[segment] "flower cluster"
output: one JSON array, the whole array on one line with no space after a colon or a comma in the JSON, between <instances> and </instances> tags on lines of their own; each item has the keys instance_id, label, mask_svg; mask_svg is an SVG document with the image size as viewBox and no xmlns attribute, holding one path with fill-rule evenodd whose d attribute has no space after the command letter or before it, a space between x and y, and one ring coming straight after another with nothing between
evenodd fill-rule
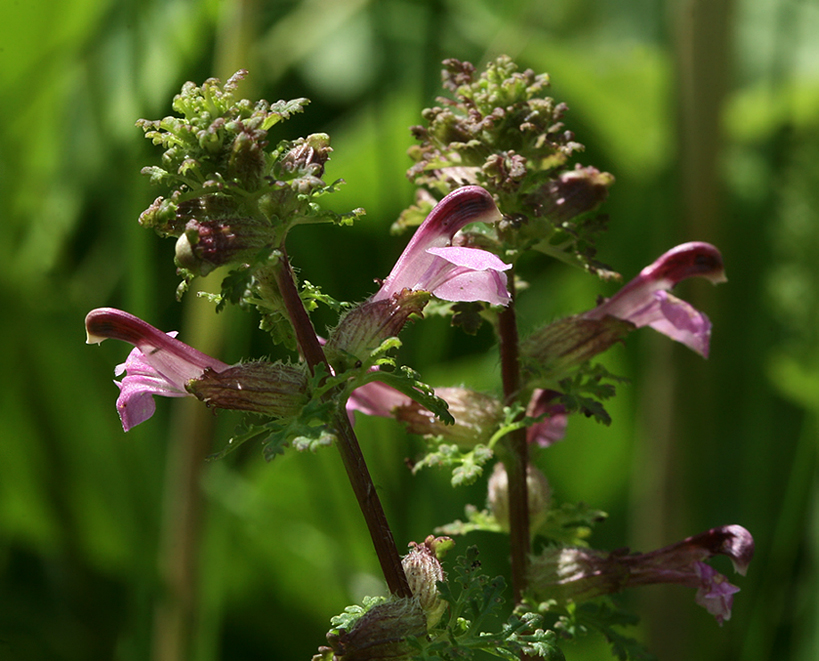
<instances>
[{"instance_id":1,"label":"flower cluster","mask_svg":"<svg viewBox=\"0 0 819 661\"><path fill-rule=\"evenodd\" d=\"M536 460L565 436L571 415L577 412L610 422L602 402L614 395L613 376L592 360L637 329L648 326L708 358L712 325L706 315L670 292L678 283L693 276L724 283L724 265L718 249L705 242L688 242L667 251L608 299L583 312L549 323L519 340L516 300L525 291L518 271L521 255L534 250L606 278L620 277L594 260L596 238L608 220L597 212L614 180L608 172L570 161L582 147L562 123L568 108L545 95L549 77L518 69L508 57L498 57L479 75L470 63L446 60L443 85L453 97L423 112L426 126L416 126L410 178L423 187L396 225L418 227L395 264L370 297L357 304L336 301L296 276L285 245L289 230L306 222L348 224L364 210L339 215L322 207L318 198L336 188L323 180L331 151L329 137L319 133L270 145L268 130L306 106L306 99L255 103L234 97L242 71L223 84L214 79L185 85L172 104L178 116L139 123L148 138L164 149L161 164L143 171L168 190L141 215L140 223L176 240L175 261L186 281L226 266L216 311L229 302L257 309L272 340L294 351L289 361L248 360L229 366L126 312L112 308L93 309L84 320L89 344L117 338L134 346L126 360L115 368L118 414L126 432L155 413L154 396L196 397L210 407L251 412L231 449L250 439L264 438L267 459L291 446L302 450L337 443L391 594L338 617L317 659L328 661L423 657L467 658L473 649L490 650L506 658L539 656L559 658L556 629L543 631L543 612L569 618L576 604L640 585L671 582L697 589L695 599L722 623L730 618L736 587L705 562L715 555L726 555L743 575L753 556L754 538L741 526L719 527L650 553L604 552L586 547L591 526L605 515L584 505L559 504ZM494 619L505 584L477 575L477 550L468 550L451 586L440 562L453 540L430 535L401 560L353 429L356 413L395 418L426 441L426 453L411 466L452 466L452 485L473 483L493 461L485 510L468 507L468 523L457 521L437 531L458 535L474 530L509 533L513 594L518 608L498 635L485 632L477 625ZM471 333L486 321L495 332L500 350L501 392L480 391L460 383L433 388L395 357L403 327L427 313L451 314L453 324ZM309 314L321 302L338 313L337 322L320 339Z\"/></svg>"},{"instance_id":2,"label":"flower cluster","mask_svg":"<svg viewBox=\"0 0 819 661\"><path fill-rule=\"evenodd\" d=\"M465 184L478 184L486 188L497 200L506 217L500 228L504 242L515 251L534 249L581 266L600 275L610 275L608 268L595 261L594 239L606 226L606 217L594 214L607 195L615 177L590 166L568 167L569 158L584 148L565 127L563 118L568 109L565 103L558 103L545 94L550 81L546 74L537 75L531 70L520 71L510 58L503 55L490 63L480 75L470 63L452 59L444 61L443 86L455 98L438 100L441 105L423 110L426 125L413 127L411 131L420 144L408 152L415 163L407 173L411 180L441 194Z\"/></svg>"},{"instance_id":3,"label":"flower cluster","mask_svg":"<svg viewBox=\"0 0 819 661\"><path fill-rule=\"evenodd\" d=\"M495 256L480 249L451 246L452 238L468 223L497 221L501 216L490 196L476 185L455 191L441 201L415 235L380 288L371 298L348 313L330 337L326 351L336 369L343 370L349 357L368 354L388 338L397 335L410 315L420 313L430 295L450 301L479 300L502 305L509 302L504 271L510 267ZM255 362L229 366L175 339L176 333L166 334L128 313L104 307L87 314L86 323L88 343L98 343L107 338L125 340L135 347L124 363L116 368L116 375L126 374L121 382L116 382L121 391L117 407L125 431L149 418L155 411L154 395L174 397L194 395L212 406L263 413L276 417L294 416L307 399L307 377L302 366ZM359 389L372 391L379 386L374 383Z\"/></svg>"}]
</instances>

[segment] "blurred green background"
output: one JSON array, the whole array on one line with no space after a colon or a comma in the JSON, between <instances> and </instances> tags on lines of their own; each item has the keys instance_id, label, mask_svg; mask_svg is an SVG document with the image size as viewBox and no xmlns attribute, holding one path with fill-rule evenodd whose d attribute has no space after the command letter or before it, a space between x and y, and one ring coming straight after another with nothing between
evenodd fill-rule
<instances>
[{"instance_id":1,"label":"blurred green background","mask_svg":"<svg viewBox=\"0 0 819 661\"><path fill-rule=\"evenodd\" d=\"M413 196L405 174L411 126L439 92L440 60L451 56L481 64L501 52L552 78L553 95L571 107L566 122L587 149L577 160L611 172L618 179L605 209L612 221L600 257L629 279L666 249L687 239L712 241L722 249L730 282L716 289L703 282L684 283L681 295L707 311L715 325L709 361L645 329L606 356L609 368L632 379L611 407L612 427L572 419L566 440L541 456L557 500L583 500L611 514L592 539L597 547L650 550L717 525L740 523L754 534L758 552L736 598L733 618L721 629L684 587L660 586L625 594L622 601L644 617L636 632L663 661L819 659L817 432L819 402L819 4L806 0L427 0L36 0L0 2L0 277L2 390L0 396L0 658L14 660L196 660L307 659L323 641L330 615L382 586L375 558L335 450L263 461L258 447L206 465L201 459L226 441L239 418L205 412L195 401L161 400L156 417L124 436L114 410L113 368L130 350L120 343L84 346L83 317L92 307L121 306L230 363L246 356L277 355L249 315L233 310L216 317L207 303L191 295L176 304L173 245L138 227L135 219L157 194L138 170L158 157L133 122L165 115L181 83L250 69L242 94L271 100L308 96L308 112L282 125L274 140L325 130L336 149L327 176L348 181L332 202L340 211L363 205L368 216L354 228L310 228L294 233L289 250L302 275L340 299L361 300L387 272L407 237L390 237L388 227ZM403 462L420 448L389 420L358 420L362 444L401 549L485 498L483 484L453 492L443 471L411 476ZM468 340L432 318L407 330L402 356L435 385L498 386L497 360L487 333ZM533 286L521 299L522 327L587 309L611 288L558 265L532 260L524 274ZM479 543L489 572L508 573L504 540L485 533L457 544ZM605 642L592 637L565 646L568 661L609 658Z\"/></svg>"}]
</instances>

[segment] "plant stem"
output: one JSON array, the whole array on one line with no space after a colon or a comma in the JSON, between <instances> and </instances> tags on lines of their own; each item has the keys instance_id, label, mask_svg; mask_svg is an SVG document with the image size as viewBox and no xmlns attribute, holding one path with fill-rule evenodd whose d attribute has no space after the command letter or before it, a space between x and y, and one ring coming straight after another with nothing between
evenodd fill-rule
<instances>
[{"instance_id":1,"label":"plant stem","mask_svg":"<svg viewBox=\"0 0 819 661\"><path fill-rule=\"evenodd\" d=\"M508 480L509 511L512 582L515 603L520 603L526 588L530 546L530 534L527 479L528 451L525 427L511 432L508 436L508 444L512 454L505 464ZM518 397L521 384L519 353L519 341L515 305L514 268L508 273L511 301L499 314L498 325L503 392L506 403L510 404Z\"/></svg>"},{"instance_id":2,"label":"plant stem","mask_svg":"<svg viewBox=\"0 0 819 661\"><path fill-rule=\"evenodd\" d=\"M338 447L349 479L370 533L377 556L390 592L395 596L408 598L412 596L392 534L352 426L344 410L336 410L332 423L338 434ZM298 293L293 272L286 253L282 248L283 257L276 269L276 282L295 331L297 340L305 360L312 371L320 364L329 365L311 322Z\"/></svg>"}]
</instances>

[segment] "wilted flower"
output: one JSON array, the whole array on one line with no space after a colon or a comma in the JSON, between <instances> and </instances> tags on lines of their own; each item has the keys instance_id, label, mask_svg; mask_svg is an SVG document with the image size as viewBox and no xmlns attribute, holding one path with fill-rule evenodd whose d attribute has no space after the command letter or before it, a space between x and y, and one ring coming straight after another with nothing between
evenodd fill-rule
<instances>
[{"instance_id":1,"label":"wilted flower","mask_svg":"<svg viewBox=\"0 0 819 661\"><path fill-rule=\"evenodd\" d=\"M565 547L549 547L531 561L530 584L539 599L556 599L560 602L580 602L599 596L618 592L628 587L661 583L677 583L697 589L696 602L706 608L721 624L731 617L733 594L740 590L703 561L715 555L725 555L730 558L736 571L744 576L753 555L754 543L751 534L741 526L731 525L712 529L674 544L646 554L630 554L627 549L610 553L585 548Z\"/></svg>"},{"instance_id":2,"label":"wilted flower","mask_svg":"<svg viewBox=\"0 0 819 661\"><path fill-rule=\"evenodd\" d=\"M116 366L115 375L126 374L120 382L115 382L120 389L117 408L123 427L127 431L151 417L155 411L154 395L173 397L195 396L212 406L256 412L278 417L295 414L306 401L307 378L301 366L276 363L254 362L230 366L195 349L175 338L176 333L165 333L129 313L111 308L100 308L91 311L86 318L87 343L97 344L108 338L123 340L135 346L124 363Z\"/></svg>"},{"instance_id":3,"label":"wilted flower","mask_svg":"<svg viewBox=\"0 0 819 661\"><path fill-rule=\"evenodd\" d=\"M652 264L643 269L640 274L609 299L583 315L583 319L598 320L610 316L630 322L637 327L649 326L675 340L684 344L704 357L708 357L711 323L707 316L686 302L667 292L680 281L695 276L703 277L715 284L727 281L721 255L713 245L701 242L690 242L678 246L665 253Z\"/></svg>"}]
</instances>

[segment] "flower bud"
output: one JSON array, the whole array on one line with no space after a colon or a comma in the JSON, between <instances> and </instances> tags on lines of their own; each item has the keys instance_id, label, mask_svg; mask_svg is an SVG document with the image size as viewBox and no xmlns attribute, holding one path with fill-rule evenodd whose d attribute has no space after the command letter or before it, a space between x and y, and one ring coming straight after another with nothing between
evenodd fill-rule
<instances>
[{"instance_id":1,"label":"flower bud","mask_svg":"<svg viewBox=\"0 0 819 661\"><path fill-rule=\"evenodd\" d=\"M181 203L177 210L177 220L185 223L183 233L179 236L176 246L176 264L203 276L218 267L227 264L251 261L261 249L276 242L275 229L268 222L245 215L234 200L221 195L208 195Z\"/></svg>"},{"instance_id":2,"label":"flower bud","mask_svg":"<svg viewBox=\"0 0 819 661\"><path fill-rule=\"evenodd\" d=\"M410 658L418 650L407 641L409 636L417 637L426 635L426 617L416 599L399 599L375 605L357 620L349 631L341 629L338 634L328 634L327 639L332 649L320 649L321 654L313 658L327 659L331 650L333 661L397 661Z\"/></svg>"},{"instance_id":3,"label":"flower bud","mask_svg":"<svg viewBox=\"0 0 819 661\"><path fill-rule=\"evenodd\" d=\"M281 160L280 166L283 172L305 175L311 175L319 179L324 175L324 164L328 161L331 151L329 135L322 133L309 135L305 138L300 138L295 141L292 147Z\"/></svg>"},{"instance_id":4,"label":"flower bud","mask_svg":"<svg viewBox=\"0 0 819 661\"><path fill-rule=\"evenodd\" d=\"M250 126L254 122L240 121L235 121L226 124L230 132L236 131L236 135L229 149L226 174L229 179L238 182L242 188L248 191L253 191L259 188L263 180L266 162L264 148L267 144L266 139L267 131Z\"/></svg>"},{"instance_id":5,"label":"flower bud","mask_svg":"<svg viewBox=\"0 0 819 661\"><path fill-rule=\"evenodd\" d=\"M164 237L171 236L180 236L184 231L186 219L177 217L177 206L173 199L167 199L161 196L156 198L152 204L144 211L140 215L138 223L144 227L151 227L159 234Z\"/></svg>"},{"instance_id":6,"label":"flower bud","mask_svg":"<svg viewBox=\"0 0 819 661\"><path fill-rule=\"evenodd\" d=\"M410 588L413 595L417 599L427 618L427 629L431 629L440 619L447 607L447 603L440 598L437 582L446 580L439 558L444 553L453 545L452 539L445 537L435 538L430 534L422 544L410 542L411 551L402 559L402 565Z\"/></svg>"},{"instance_id":7,"label":"flower bud","mask_svg":"<svg viewBox=\"0 0 819 661\"><path fill-rule=\"evenodd\" d=\"M557 225L568 222L581 215L593 211L604 202L608 195L608 190L614 182L614 178L610 173L602 172L591 166L583 167L577 164L575 170L564 171L555 179L549 181L528 197L528 201L535 205L537 214L546 217Z\"/></svg>"},{"instance_id":8,"label":"flower bud","mask_svg":"<svg viewBox=\"0 0 819 661\"><path fill-rule=\"evenodd\" d=\"M544 523L549 507L551 492L550 486L547 479L543 473L531 464L527 464L527 494L530 526L530 530L534 532ZM509 513L508 476L502 462L497 462L488 483L488 506L494 517L504 531L509 531Z\"/></svg>"},{"instance_id":9,"label":"flower bud","mask_svg":"<svg viewBox=\"0 0 819 661\"><path fill-rule=\"evenodd\" d=\"M296 415L307 401L308 379L302 366L280 363L258 362L249 362L235 365L221 372L207 369L201 377L188 382L187 390L210 406L227 409L250 411L276 417L284 417Z\"/></svg>"},{"instance_id":10,"label":"flower bud","mask_svg":"<svg viewBox=\"0 0 819 661\"><path fill-rule=\"evenodd\" d=\"M175 258L178 265L204 276L220 266L231 263L245 263L253 260L262 248L270 244L275 236L268 225L251 218L233 218L208 221L191 220L187 223L185 231L177 240L175 251Z\"/></svg>"}]
</instances>

